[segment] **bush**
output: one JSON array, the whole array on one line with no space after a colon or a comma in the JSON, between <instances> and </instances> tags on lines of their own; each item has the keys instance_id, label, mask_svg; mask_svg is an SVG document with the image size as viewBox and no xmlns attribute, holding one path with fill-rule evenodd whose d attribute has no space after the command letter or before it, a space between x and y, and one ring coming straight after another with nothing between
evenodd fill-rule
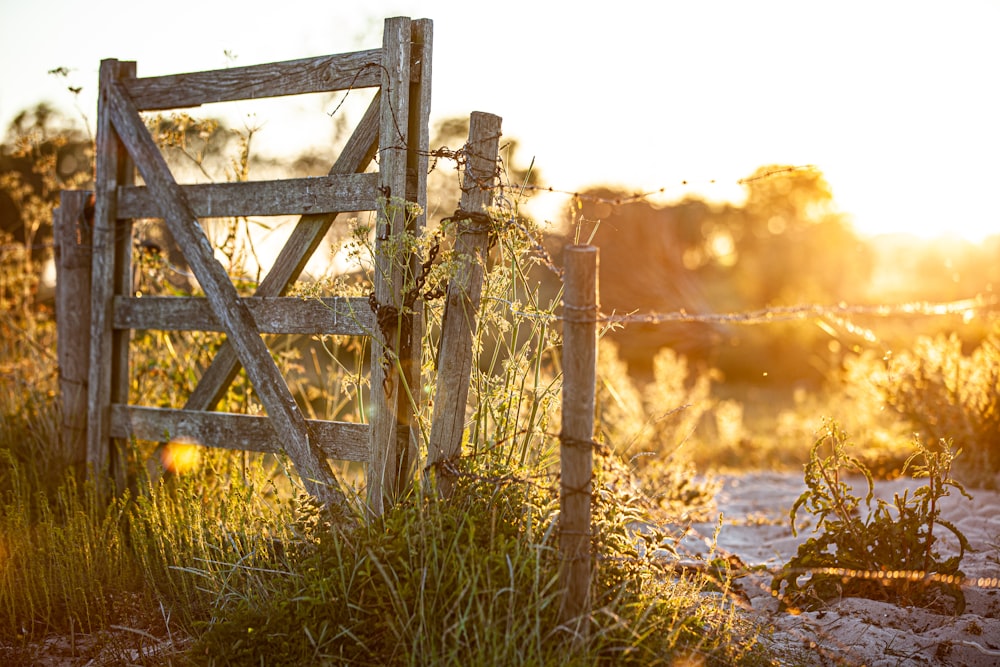
<instances>
[{"instance_id":1,"label":"bush","mask_svg":"<svg viewBox=\"0 0 1000 667\"><path fill-rule=\"evenodd\" d=\"M912 423L926 442L949 439L965 456L957 471L970 484L996 484L995 476L1000 470L1000 332L995 331L968 355L963 353L962 343L956 335L918 339L913 349L891 358L885 373L877 377L877 382L890 406Z\"/></svg>"}]
</instances>

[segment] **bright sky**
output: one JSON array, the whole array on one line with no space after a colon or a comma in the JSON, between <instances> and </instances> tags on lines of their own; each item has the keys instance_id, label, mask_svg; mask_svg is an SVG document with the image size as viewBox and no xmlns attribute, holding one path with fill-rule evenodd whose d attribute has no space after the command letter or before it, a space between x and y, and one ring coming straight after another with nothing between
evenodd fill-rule
<instances>
[{"instance_id":1,"label":"bright sky","mask_svg":"<svg viewBox=\"0 0 1000 667\"><path fill-rule=\"evenodd\" d=\"M738 197L737 180L765 164L815 165L825 173L838 203L864 235L903 230L926 236L953 233L976 239L1000 232L1000 96L996 92L1000 61L1000 1L817 1L721 0L595 3L581 12L581 3L506 0L502 3L414 0L223 2L179 0L156 4L119 0L0 0L0 127L6 128L15 113L44 99L73 111L67 85L83 86L79 104L93 124L99 62L103 57L137 61L140 76L246 65L378 47L383 17L400 15L434 19L433 118L486 110L503 117L505 133L520 140L525 158L534 157L548 185L567 191L609 182L640 191L667 187L675 197L691 192L713 197ZM294 121L266 118L261 150L299 152L302 138L281 128L308 128L317 143L328 139L332 121L317 102L301 102ZM58 66L72 69L68 81L46 74Z\"/></svg>"}]
</instances>

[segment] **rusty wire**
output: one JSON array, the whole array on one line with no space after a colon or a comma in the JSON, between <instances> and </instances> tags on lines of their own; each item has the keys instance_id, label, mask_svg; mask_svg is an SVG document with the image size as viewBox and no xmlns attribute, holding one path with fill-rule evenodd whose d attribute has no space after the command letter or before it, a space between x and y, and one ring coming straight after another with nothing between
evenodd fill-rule
<instances>
[{"instance_id":1,"label":"rusty wire","mask_svg":"<svg viewBox=\"0 0 1000 667\"><path fill-rule=\"evenodd\" d=\"M1000 310L1000 295L980 295L975 297L949 302L929 302L923 301L894 304L861 305L839 304L831 305L805 304L794 306L780 306L741 312L723 313L694 313L683 310L667 312L636 312L625 314L606 314L599 311L592 320L584 320L575 315L571 318L553 313L525 311L519 303L494 297L492 301L505 305L512 315L527 319L543 320L548 322L563 321L591 321L595 323L617 325L638 324L689 323L713 324L756 325L810 319L843 318L847 316L863 316L884 318L903 317L931 317L953 315L967 316L975 312L989 312Z\"/></svg>"}]
</instances>

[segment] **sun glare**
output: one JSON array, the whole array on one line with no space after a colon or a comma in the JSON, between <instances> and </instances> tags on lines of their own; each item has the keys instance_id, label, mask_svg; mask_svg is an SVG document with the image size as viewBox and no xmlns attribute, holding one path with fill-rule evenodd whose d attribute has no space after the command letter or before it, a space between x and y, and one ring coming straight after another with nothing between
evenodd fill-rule
<instances>
[{"instance_id":1,"label":"sun glare","mask_svg":"<svg viewBox=\"0 0 1000 667\"><path fill-rule=\"evenodd\" d=\"M165 469L176 474L182 474L194 471L199 467L201 459L201 446L193 440L184 438L171 441L164 447L161 453L161 460Z\"/></svg>"},{"instance_id":2,"label":"sun glare","mask_svg":"<svg viewBox=\"0 0 1000 667\"><path fill-rule=\"evenodd\" d=\"M834 199L839 209L852 216L855 231L866 237L884 234L909 234L923 239L956 238L978 243L991 236L1000 233L1000 217L995 207L983 206L983 200L995 200L995 195L990 195L994 188L989 175L996 172L995 166L963 155L965 177L949 174L934 181L915 172L919 166L897 168L897 173L875 176L846 156L840 163L820 167L832 187ZM955 161L947 153L939 156L941 162Z\"/></svg>"}]
</instances>

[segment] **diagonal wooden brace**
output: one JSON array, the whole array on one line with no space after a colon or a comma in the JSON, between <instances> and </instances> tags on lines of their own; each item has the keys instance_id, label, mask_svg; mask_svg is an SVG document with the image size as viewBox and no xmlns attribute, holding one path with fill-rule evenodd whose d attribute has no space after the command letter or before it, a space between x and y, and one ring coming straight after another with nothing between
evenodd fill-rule
<instances>
[{"instance_id":1,"label":"diagonal wooden brace","mask_svg":"<svg viewBox=\"0 0 1000 667\"><path fill-rule=\"evenodd\" d=\"M276 260L272 268L259 285L255 295L260 297L281 296L297 278L333 223L337 213L301 216L288 240ZM240 363L235 351L228 341L224 341L185 405L185 409L198 410L212 410L222 397L240 369ZM374 157L378 143L378 129L381 95L377 93L365 114L329 173L331 175L363 172Z\"/></svg>"},{"instance_id":2,"label":"diagonal wooden brace","mask_svg":"<svg viewBox=\"0 0 1000 667\"><path fill-rule=\"evenodd\" d=\"M259 333L254 319L223 268L215 258L211 245L201 228L182 190L173 177L157 146L145 127L136 107L121 81L109 82L107 103L114 129L165 213L165 221L206 294L207 300L264 405L279 439L292 460L308 492L330 510L347 511L347 499L332 470L319 449L310 443L306 423Z\"/></svg>"}]
</instances>

